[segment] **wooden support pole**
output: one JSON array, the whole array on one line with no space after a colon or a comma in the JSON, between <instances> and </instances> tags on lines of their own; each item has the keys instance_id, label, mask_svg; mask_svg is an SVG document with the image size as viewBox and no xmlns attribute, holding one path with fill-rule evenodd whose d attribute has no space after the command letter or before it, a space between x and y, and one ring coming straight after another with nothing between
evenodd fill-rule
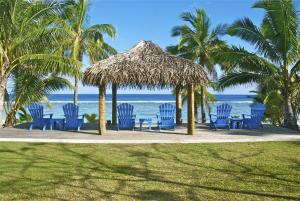
<instances>
[{"instance_id":1,"label":"wooden support pole","mask_svg":"<svg viewBox=\"0 0 300 201\"><path fill-rule=\"evenodd\" d=\"M112 84L112 125L115 125L113 126L117 125L117 86L116 84Z\"/></svg>"},{"instance_id":2,"label":"wooden support pole","mask_svg":"<svg viewBox=\"0 0 300 201\"><path fill-rule=\"evenodd\" d=\"M187 99L188 115L188 126L187 133L190 135L194 135L195 133L195 119L194 112L195 114L194 101L194 84L189 84L188 87L188 95Z\"/></svg>"},{"instance_id":3,"label":"wooden support pole","mask_svg":"<svg viewBox=\"0 0 300 201\"><path fill-rule=\"evenodd\" d=\"M176 96L176 123L177 125L181 125L182 123L182 103L181 88L178 84L175 88Z\"/></svg>"},{"instance_id":4,"label":"wooden support pole","mask_svg":"<svg viewBox=\"0 0 300 201\"><path fill-rule=\"evenodd\" d=\"M105 98L106 88L105 84L100 84L99 87L99 134L101 135L105 135L106 133L106 109L105 111L106 103Z\"/></svg>"}]
</instances>

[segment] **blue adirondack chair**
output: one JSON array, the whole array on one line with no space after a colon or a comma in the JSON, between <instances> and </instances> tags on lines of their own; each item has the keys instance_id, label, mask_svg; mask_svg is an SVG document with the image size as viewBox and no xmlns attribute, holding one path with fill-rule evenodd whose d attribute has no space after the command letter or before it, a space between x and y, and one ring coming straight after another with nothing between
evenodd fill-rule
<instances>
[{"instance_id":1,"label":"blue adirondack chair","mask_svg":"<svg viewBox=\"0 0 300 201\"><path fill-rule=\"evenodd\" d=\"M80 129L84 122L84 115L79 115L79 107L76 105L72 103L68 103L63 106L63 109L65 117L65 123L64 128L65 130L72 129L77 129L77 131L80 131ZM79 118L79 116L82 116L82 118Z\"/></svg>"},{"instance_id":2,"label":"blue adirondack chair","mask_svg":"<svg viewBox=\"0 0 300 201\"><path fill-rule=\"evenodd\" d=\"M169 103L165 103L159 106L159 114L157 115L158 121L158 128L161 129L175 129L175 112L176 110L174 105Z\"/></svg>"},{"instance_id":3,"label":"blue adirondack chair","mask_svg":"<svg viewBox=\"0 0 300 201\"><path fill-rule=\"evenodd\" d=\"M121 129L127 129L134 130L135 122L136 115L133 114L134 107L130 104L126 103L123 103L117 106L118 118L118 130Z\"/></svg>"},{"instance_id":4,"label":"blue adirondack chair","mask_svg":"<svg viewBox=\"0 0 300 201\"><path fill-rule=\"evenodd\" d=\"M43 106L36 103L32 103L34 104L29 105L28 109L32 118L32 122L29 127L29 130L32 130L32 128L37 127L42 128L44 131L48 125L50 128L50 130L52 130L53 124L52 118L53 114L44 114L43 111ZM44 118L45 116L49 116L49 118Z\"/></svg>"},{"instance_id":5,"label":"blue adirondack chair","mask_svg":"<svg viewBox=\"0 0 300 201\"><path fill-rule=\"evenodd\" d=\"M251 107L251 114L249 115L243 114L243 124L244 128L253 129L259 128L263 128L261 121L264 115L265 111L266 108L264 104L260 103L256 103L258 104L253 104Z\"/></svg>"},{"instance_id":6,"label":"blue adirondack chair","mask_svg":"<svg viewBox=\"0 0 300 201\"><path fill-rule=\"evenodd\" d=\"M230 129L229 121L229 117L232 109L232 106L228 104L224 103L225 104L218 105L217 108L217 114L209 114L210 118L210 128L216 129L219 128L226 128Z\"/></svg>"}]
</instances>

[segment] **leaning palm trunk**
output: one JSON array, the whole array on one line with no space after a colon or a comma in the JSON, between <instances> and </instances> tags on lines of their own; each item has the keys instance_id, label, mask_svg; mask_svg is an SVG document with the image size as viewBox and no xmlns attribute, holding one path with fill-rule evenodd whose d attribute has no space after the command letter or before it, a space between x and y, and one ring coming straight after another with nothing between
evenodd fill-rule
<instances>
[{"instance_id":1,"label":"leaning palm trunk","mask_svg":"<svg viewBox=\"0 0 300 201\"><path fill-rule=\"evenodd\" d=\"M78 37L77 37L74 42L74 43L72 51L72 57L73 59L78 61L82 61L82 56L83 56L80 52L80 47L79 42L80 44L79 40L80 41ZM78 76L75 76L74 79L75 79L74 82L74 104L77 105L78 103L78 84L79 80Z\"/></svg>"},{"instance_id":2,"label":"leaning palm trunk","mask_svg":"<svg viewBox=\"0 0 300 201\"><path fill-rule=\"evenodd\" d=\"M6 90L7 83L7 79L4 75L3 77L0 77L0 126L2 126L2 118L3 118L2 116L4 104L4 97Z\"/></svg>"},{"instance_id":3,"label":"leaning palm trunk","mask_svg":"<svg viewBox=\"0 0 300 201\"><path fill-rule=\"evenodd\" d=\"M11 127L15 125L16 123L16 114L18 109L14 106L12 110L7 114L4 125L2 126L7 127Z\"/></svg>"},{"instance_id":4,"label":"leaning palm trunk","mask_svg":"<svg viewBox=\"0 0 300 201\"><path fill-rule=\"evenodd\" d=\"M75 76L74 89L74 104L77 105L78 103L78 78L79 77Z\"/></svg>"},{"instance_id":5,"label":"leaning palm trunk","mask_svg":"<svg viewBox=\"0 0 300 201\"><path fill-rule=\"evenodd\" d=\"M284 93L284 127L293 129L295 130L299 130L299 127L297 123L297 120L294 113L293 108L292 110L291 98L288 93Z\"/></svg>"},{"instance_id":6,"label":"leaning palm trunk","mask_svg":"<svg viewBox=\"0 0 300 201\"><path fill-rule=\"evenodd\" d=\"M204 88L205 87L201 86L201 100L199 101L201 101L200 105L201 109L201 123L205 123L206 121L206 117L204 105Z\"/></svg>"},{"instance_id":7,"label":"leaning palm trunk","mask_svg":"<svg viewBox=\"0 0 300 201\"><path fill-rule=\"evenodd\" d=\"M21 97L19 96L20 97L16 97L15 101L11 109L7 114L4 125L4 127L11 127L15 125L16 123L16 114L17 112L20 108L20 102L19 102Z\"/></svg>"}]
</instances>

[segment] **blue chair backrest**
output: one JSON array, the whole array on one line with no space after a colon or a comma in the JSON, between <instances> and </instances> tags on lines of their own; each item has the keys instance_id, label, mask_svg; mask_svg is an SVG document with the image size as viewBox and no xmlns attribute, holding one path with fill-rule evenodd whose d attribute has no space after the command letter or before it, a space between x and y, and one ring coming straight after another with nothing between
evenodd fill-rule
<instances>
[{"instance_id":1,"label":"blue chair backrest","mask_svg":"<svg viewBox=\"0 0 300 201\"><path fill-rule=\"evenodd\" d=\"M224 103L218 106L217 107L217 119L228 119L228 118L230 115L232 108L232 106L228 104Z\"/></svg>"},{"instance_id":2,"label":"blue chair backrest","mask_svg":"<svg viewBox=\"0 0 300 201\"><path fill-rule=\"evenodd\" d=\"M134 107L130 104L126 103L123 103L117 106L118 116L119 119L132 119L134 116L133 111Z\"/></svg>"},{"instance_id":3,"label":"blue chair backrest","mask_svg":"<svg viewBox=\"0 0 300 201\"><path fill-rule=\"evenodd\" d=\"M78 118L79 108L78 106L72 103L67 103L69 104L65 104L63 107L63 110L66 118L69 119L76 119Z\"/></svg>"},{"instance_id":4,"label":"blue chair backrest","mask_svg":"<svg viewBox=\"0 0 300 201\"><path fill-rule=\"evenodd\" d=\"M29 104L28 109L29 111L33 120L35 121L36 120L43 119L43 106L36 103L34 103L30 105Z\"/></svg>"},{"instance_id":5,"label":"blue chair backrest","mask_svg":"<svg viewBox=\"0 0 300 201\"><path fill-rule=\"evenodd\" d=\"M260 123L260 122L264 115L266 108L264 104L260 103L256 103L256 104L251 105L251 119L255 122Z\"/></svg>"},{"instance_id":6,"label":"blue chair backrest","mask_svg":"<svg viewBox=\"0 0 300 201\"><path fill-rule=\"evenodd\" d=\"M176 110L174 105L169 103L165 103L159 106L159 110L160 118L174 118L175 114L175 112Z\"/></svg>"}]
</instances>

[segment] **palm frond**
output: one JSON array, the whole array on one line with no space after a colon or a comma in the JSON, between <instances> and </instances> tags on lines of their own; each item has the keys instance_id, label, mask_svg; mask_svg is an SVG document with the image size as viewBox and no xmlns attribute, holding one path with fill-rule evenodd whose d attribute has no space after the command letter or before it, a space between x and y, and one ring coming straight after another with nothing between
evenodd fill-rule
<instances>
[{"instance_id":1,"label":"palm frond","mask_svg":"<svg viewBox=\"0 0 300 201\"><path fill-rule=\"evenodd\" d=\"M38 54L27 54L29 55L24 55L18 58L12 62L12 68L11 70L22 65L25 68L27 68L36 72L36 73L40 73L51 72L57 74L79 76L81 63L60 55Z\"/></svg>"},{"instance_id":2,"label":"palm frond","mask_svg":"<svg viewBox=\"0 0 300 201\"><path fill-rule=\"evenodd\" d=\"M248 52L248 51L243 48L234 46L230 47L227 47L222 50L218 52L214 52L214 56L216 60L220 63L223 63L227 65L227 69L224 70L229 71L231 71L236 69L240 69L244 71L253 72L258 72L265 73L271 75L277 73L278 73L279 70L276 65L275 65L264 58L260 57L253 53Z\"/></svg>"},{"instance_id":3,"label":"palm frond","mask_svg":"<svg viewBox=\"0 0 300 201\"><path fill-rule=\"evenodd\" d=\"M264 79L265 77L259 73L241 72L231 72L227 74L222 76L219 80L218 84L218 88L219 90L223 90L226 88L238 85L250 84L254 83L258 83Z\"/></svg>"},{"instance_id":4,"label":"palm frond","mask_svg":"<svg viewBox=\"0 0 300 201\"><path fill-rule=\"evenodd\" d=\"M248 18L243 18L245 19L238 20L231 25L228 29L228 34L232 36L236 36L254 45L258 52L273 61L278 62L280 57L279 56L275 50L275 47L271 44L266 39L263 34L257 26L255 26L253 22Z\"/></svg>"},{"instance_id":5,"label":"palm frond","mask_svg":"<svg viewBox=\"0 0 300 201\"><path fill-rule=\"evenodd\" d=\"M270 30L267 36L270 40L275 48L280 54L283 58L287 57L287 54L297 42L297 34L299 27L299 21L296 10L294 5L293 0L279 0L273 1L265 0L261 0L256 2L253 6L255 8L263 8L266 12L264 23L263 25Z\"/></svg>"},{"instance_id":6,"label":"palm frond","mask_svg":"<svg viewBox=\"0 0 300 201\"><path fill-rule=\"evenodd\" d=\"M107 34L109 37L114 38L115 38L116 34L116 29L110 24L97 24L95 25L94 25L86 29L85 32L86 35L93 35L97 33L99 33L103 35L103 34Z\"/></svg>"}]
</instances>

